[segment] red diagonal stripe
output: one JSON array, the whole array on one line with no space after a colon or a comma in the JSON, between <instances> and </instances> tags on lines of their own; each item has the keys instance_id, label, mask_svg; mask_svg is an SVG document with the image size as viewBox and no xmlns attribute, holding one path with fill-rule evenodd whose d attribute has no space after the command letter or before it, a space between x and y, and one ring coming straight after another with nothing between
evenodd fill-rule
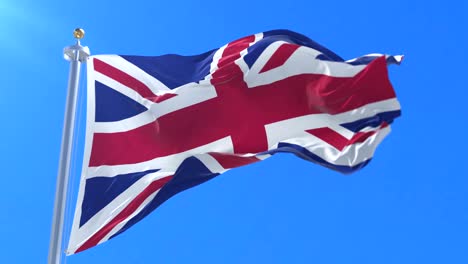
<instances>
[{"instance_id":1,"label":"red diagonal stripe","mask_svg":"<svg viewBox=\"0 0 468 264\"><path fill-rule=\"evenodd\" d=\"M236 155L217 153L210 153L210 155L218 161L223 168L228 169L246 165L259 161L261 160L255 157L256 156L248 157L244 157Z\"/></svg>"},{"instance_id":2,"label":"red diagonal stripe","mask_svg":"<svg viewBox=\"0 0 468 264\"><path fill-rule=\"evenodd\" d=\"M268 71L281 66L285 63L296 50L300 47L299 45L291 44L283 44L276 50L269 60L265 65L260 72L261 73Z\"/></svg>"},{"instance_id":3,"label":"red diagonal stripe","mask_svg":"<svg viewBox=\"0 0 468 264\"><path fill-rule=\"evenodd\" d=\"M323 127L321 128L313 129L305 131L315 136L331 145L337 149L341 151L348 143L348 139L344 137L340 134L333 130L327 127Z\"/></svg>"},{"instance_id":4,"label":"red diagonal stripe","mask_svg":"<svg viewBox=\"0 0 468 264\"><path fill-rule=\"evenodd\" d=\"M355 133L353 137L349 140L330 128L326 127L309 130L305 131L317 137L326 142L334 147L338 150L342 151L345 147L357 143L361 143L365 141L370 137L376 134L379 130L388 126L387 122L383 122L379 129L374 131L362 132Z\"/></svg>"},{"instance_id":5,"label":"red diagonal stripe","mask_svg":"<svg viewBox=\"0 0 468 264\"><path fill-rule=\"evenodd\" d=\"M156 103L160 103L161 102L177 95L176 94L167 93L159 96L154 94L146 85L137 79L126 73L98 59L94 58L93 61L94 66L94 70L126 86L135 91L143 97L147 99Z\"/></svg>"},{"instance_id":6,"label":"red diagonal stripe","mask_svg":"<svg viewBox=\"0 0 468 264\"><path fill-rule=\"evenodd\" d=\"M80 252L96 245L116 226L122 222L126 219L137 210L140 205L152 194L158 190L172 178L172 176L168 176L157 180L153 182L149 185L130 202L118 215L92 236L83 244L77 249L75 253Z\"/></svg>"}]
</instances>

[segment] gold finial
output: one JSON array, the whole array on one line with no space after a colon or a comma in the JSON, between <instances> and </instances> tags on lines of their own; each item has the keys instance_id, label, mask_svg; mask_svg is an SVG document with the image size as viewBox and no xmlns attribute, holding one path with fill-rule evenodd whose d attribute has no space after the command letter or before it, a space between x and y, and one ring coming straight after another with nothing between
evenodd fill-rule
<instances>
[{"instance_id":1,"label":"gold finial","mask_svg":"<svg viewBox=\"0 0 468 264\"><path fill-rule=\"evenodd\" d=\"M74 37L79 40L83 38L85 34L85 31L84 30L80 28L76 28L73 33Z\"/></svg>"}]
</instances>

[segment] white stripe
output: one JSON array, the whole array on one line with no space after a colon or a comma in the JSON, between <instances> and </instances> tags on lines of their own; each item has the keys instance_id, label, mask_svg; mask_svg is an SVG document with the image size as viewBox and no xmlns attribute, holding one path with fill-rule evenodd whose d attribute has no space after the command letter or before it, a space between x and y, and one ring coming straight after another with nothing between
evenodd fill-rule
<instances>
[{"instance_id":1,"label":"white stripe","mask_svg":"<svg viewBox=\"0 0 468 264\"><path fill-rule=\"evenodd\" d=\"M223 173L229 170L224 168L223 168L215 158L208 154L199 154L194 156L201 161L211 172L216 173Z\"/></svg>"},{"instance_id":2,"label":"white stripe","mask_svg":"<svg viewBox=\"0 0 468 264\"><path fill-rule=\"evenodd\" d=\"M370 53L372 54L368 54L355 58L345 61L345 62L350 63L362 58L370 57L374 57L376 58L384 56L384 54L374 53Z\"/></svg>"},{"instance_id":3,"label":"white stripe","mask_svg":"<svg viewBox=\"0 0 468 264\"><path fill-rule=\"evenodd\" d=\"M395 55L393 56L387 56L388 59L388 57L392 57L398 62L396 63L401 63L404 58L404 56L402 55Z\"/></svg>"},{"instance_id":4,"label":"white stripe","mask_svg":"<svg viewBox=\"0 0 468 264\"><path fill-rule=\"evenodd\" d=\"M157 118L148 111L145 112L129 118L120 121L108 122L96 122L95 127L95 133L115 133L129 131L145 125L154 122Z\"/></svg>"},{"instance_id":5,"label":"white stripe","mask_svg":"<svg viewBox=\"0 0 468 264\"><path fill-rule=\"evenodd\" d=\"M241 71L244 72L244 75L250 71L249 67L245 61L244 58L244 56L246 56L248 52L248 47L240 52L241 57L234 62L236 64L240 67ZM255 37L253 42L249 43L249 47L250 47L255 44L259 41L263 39L263 33L259 33L254 35L254 37Z\"/></svg>"},{"instance_id":6,"label":"white stripe","mask_svg":"<svg viewBox=\"0 0 468 264\"><path fill-rule=\"evenodd\" d=\"M211 172L216 173L223 173L231 169L225 169L212 155L208 154L204 153L206 154L199 154L194 156L199 159ZM233 148L229 153L224 152L223 154L234 155L234 156L243 157L255 157L259 159L260 160L264 160L272 156L268 154L266 154L260 155L248 153L249 154L236 154L232 153Z\"/></svg>"},{"instance_id":7,"label":"white stripe","mask_svg":"<svg viewBox=\"0 0 468 264\"><path fill-rule=\"evenodd\" d=\"M143 83L155 94L158 95L166 92L171 90L168 87L158 80L144 71L128 61L121 57L117 55L97 55L90 58L95 58L100 60L124 72Z\"/></svg>"},{"instance_id":8,"label":"white stripe","mask_svg":"<svg viewBox=\"0 0 468 264\"><path fill-rule=\"evenodd\" d=\"M393 98L385 100L368 104L358 108L345 112L338 114L333 115L333 119L335 122L340 124L353 122L362 119L368 118L376 115L380 113L400 110L401 108L400 104L396 98Z\"/></svg>"},{"instance_id":9,"label":"white stripe","mask_svg":"<svg viewBox=\"0 0 468 264\"><path fill-rule=\"evenodd\" d=\"M355 58L345 61L347 63L351 63L358 60L358 59L370 57L373 58L378 58L384 56L385 56L386 60L390 59L388 58L392 58L399 64L403 60L404 56L402 55L388 55L376 53L371 53L373 54L369 54Z\"/></svg>"},{"instance_id":10,"label":"white stripe","mask_svg":"<svg viewBox=\"0 0 468 264\"><path fill-rule=\"evenodd\" d=\"M153 103L153 102L141 96L141 95L131 88L107 76L96 71L95 70L92 77L97 81L113 89L126 96L144 106L148 109Z\"/></svg>"},{"instance_id":11,"label":"white stripe","mask_svg":"<svg viewBox=\"0 0 468 264\"><path fill-rule=\"evenodd\" d=\"M173 94L174 93L178 95L167 100L157 104L152 104L150 110L155 117L160 117L169 113L200 103L211 99L216 97L217 95L215 87L210 84L206 84L188 83L178 88L173 90Z\"/></svg>"},{"instance_id":12,"label":"white stripe","mask_svg":"<svg viewBox=\"0 0 468 264\"><path fill-rule=\"evenodd\" d=\"M255 38L253 43L250 44L249 47L253 45L259 41L263 39L264 35L262 31L261 33L258 33L254 35L254 39Z\"/></svg>"},{"instance_id":13,"label":"white stripe","mask_svg":"<svg viewBox=\"0 0 468 264\"><path fill-rule=\"evenodd\" d=\"M299 145L303 147L331 164L352 167L372 158L376 148L381 141L387 136L390 131L390 127L389 126L379 130L376 134L375 134L368 138L363 143L357 143L347 146L341 151L338 150L322 140L310 134L302 137L299 137L282 141L281 142Z\"/></svg>"},{"instance_id":14,"label":"white stripe","mask_svg":"<svg viewBox=\"0 0 468 264\"><path fill-rule=\"evenodd\" d=\"M329 127L349 140L353 135L353 133L340 125L340 124L352 122L373 116L379 113L396 110L400 109L398 101L395 98L369 104L353 110L339 114L334 115L326 114L313 114L290 119L277 122L266 125L265 128L267 134L269 150L270 149L274 148L278 142L297 137L302 137L307 134L309 134L304 131L317 128Z\"/></svg>"},{"instance_id":15,"label":"white stripe","mask_svg":"<svg viewBox=\"0 0 468 264\"><path fill-rule=\"evenodd\" d=\"M218 70L218 63L222 56L224 51L228 45L229 44L226 44L218 49L213 56L212 63L211 61L210 68L210 72L205 78L206 81L208 81L212 79L212 74Z\"/></svg>"},{"instance_id":16,"label":"white stripe","mask_svg":"<svg viewBox=\"0 0 468 264\"><path fill-rule=\"evenodd\" d=\"M245 81L248 83L249 87L254 87L268 84L294 76L304 74L317 74L335 77L353 77L365 68L367 65L351 65L341 62L326 61L315 59L320 53L317 51L308 47L300 46L283 65L263 73L259 73L263 67L271 57L271 54L276 50L274 50L280 42L275 42L266 49L255 63L250 72L245 77Z\"/></svg>"},{"instance_id":17,"label":"white stripe","mask_svg":"<svg viewBox=\"0 0 468 264\"><path fill-rule=\"evenodd\" d=\"M259 57L254 63L248 72L246 72L245 76L246 81L249 85L250 87L250 82L249 75L258 75L259 73L277 50L280 47L284 44L288 43L284 41L277 41L272 43L263 51ZM317 51L316 55L320 54ZM254 86L258 86L256 85L251 85Z\"/></svg>"},{"instance_id":18,"label":"white stripe","mask_svg":"<svg viewBox=\"0 0 468 264\"><path fill-rule=\"evenodd\" d=\"M256 159L257 158L261 160L264 160L272 156L273 155L267 154L263 154L261 155L256 155Z\"/></svg>"}]
</instances>

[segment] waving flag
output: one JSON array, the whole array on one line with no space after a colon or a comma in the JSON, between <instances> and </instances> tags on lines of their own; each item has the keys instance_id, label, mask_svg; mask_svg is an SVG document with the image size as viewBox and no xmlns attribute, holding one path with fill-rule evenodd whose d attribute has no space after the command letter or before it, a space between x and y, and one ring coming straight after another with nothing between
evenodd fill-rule
<instances>
[{"instance_id":1,"label":"waving flag","mask_svg":"<svg viewBox=\"0 0 468 264\"><path fill-rule=\"evenodd\" d=\"M265 159L278 152L293 153L299 157L344 173L350 173L363 167L370 161L377 146L390 131L389 124L400 115L400 106L387 76L387 65L400 62L402 57L373 54L346 61L303 35L285 30L276 30L248 36L232 42L218 49L197 56L166 55L153 57L105 55L91 57L88 62L88 111L84 163L73 226L67 253L72 254L94 246L122 233L176 193L204 182L230 169Z\"/></svg>"}]
</instances>

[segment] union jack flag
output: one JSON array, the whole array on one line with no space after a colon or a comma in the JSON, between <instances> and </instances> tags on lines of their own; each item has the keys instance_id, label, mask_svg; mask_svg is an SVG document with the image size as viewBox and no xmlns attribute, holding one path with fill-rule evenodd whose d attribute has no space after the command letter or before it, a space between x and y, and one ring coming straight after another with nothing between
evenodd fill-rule
<instances>
[{"instance_id":1,"label":"union jack flag","mask_svg":"<svg viewBox=\"0 0 468 264\"><path fill-rule=\"evenodd\" d=\"M167 55L150 57L106 55L92 56L88 61L88 89L86 138L83 167L74 219L67 254L73 254L92 247L118 235L136 223L176 193L209 180L233 168L260 161L280 152L292 153L299 157L344 173L350 173L363 167L370 161L377 146L390 131L389 124L400 115L400 106L388 78L387 65L400 63L403 57L373 54L346 61L334 53L301 34L285 30L275 30L241 38L222 47L196 56Z\"/></svg>"}]
</instances>

